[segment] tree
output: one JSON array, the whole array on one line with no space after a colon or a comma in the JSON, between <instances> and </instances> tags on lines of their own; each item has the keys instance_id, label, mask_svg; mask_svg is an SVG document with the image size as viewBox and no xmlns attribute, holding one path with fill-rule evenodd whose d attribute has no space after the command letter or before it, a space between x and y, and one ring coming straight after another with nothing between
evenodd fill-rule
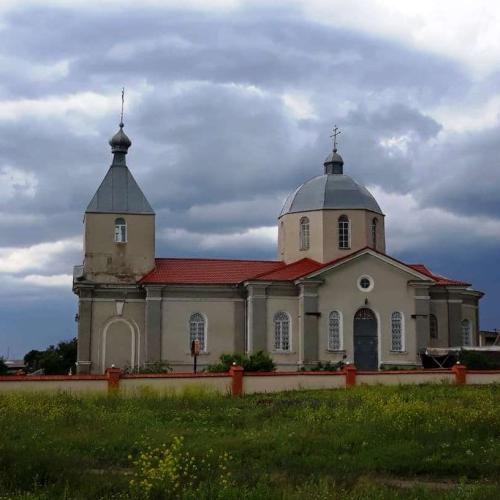
<instances>
[{"instance_id":1,"label":"tree","mask_svg":"<svg viewBox=\"0 0 500 500\"><path fill-rule=\"evenodd\" d=\"M43 369L45 374L67 374L69 370L74 368L77 356L77 339L75 338L70 341L60 341L57 346L51 345L44 351L36 350L32 350L25 355L24 360L28 372L33 372L37 370Z\"/></svg>"}]
</instances>

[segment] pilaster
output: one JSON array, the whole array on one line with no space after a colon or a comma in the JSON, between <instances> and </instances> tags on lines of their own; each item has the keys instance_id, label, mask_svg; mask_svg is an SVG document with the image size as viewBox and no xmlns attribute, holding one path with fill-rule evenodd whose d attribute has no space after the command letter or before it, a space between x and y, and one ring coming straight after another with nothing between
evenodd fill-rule
<instances>
[{"instance_id":1,"label":"pilaster","mask_svg":"<svg viewBox=\"0 0 500 500\"><path fill-rule=\"evenodd\" d=\"M247 330L248 334L247 341L247 353L253 353L262 350L268 352L267 339L267 297L266 290L270 283L266 282L245 282L247 290Z\"/></svg>"},{"instance_id":2,"label":"pilaster","mask_svg":"<svg viewBox=\"0 0 500 500\"><path fill-rule=\"evenodd\" d=\"M323 282L319 280L313 281L304 281L298 283L300 291L299 298L299 365L309 365L317 363L319 359L319 327L318 323L320 314L318 310L318 288Z\"/></svg>"},{"instance_id":3,"label":"pilaster","mask_svg":"<svg viewBox=\"0 0 500 500\"><path fill-rule=\"evenodd\" d=\"M92 287L85 287L87 288L78 287L79 302L78 319L77 363L77 374L87 374L91 372L91 339L92 333L93 291Z\"/></svg>"},{"instance_id":4,"label":"pilaster","mask_svg":"<svg viewBox=\"0 0 500 500\"><path fill-rule=\"evenodd\" d=\"M162 308L162 292L161 287L153 286L146 286L146 306L145 310L146 314L145 322L146 328L146 363L153 363L161 361L161 330Z\"/></svg>"},{"instance_id":5,"label":"pilaster","mask_svg":"<svg viewBox=\"0 0 500 500\"><path fill-rule=\"evenodd\" d=\"M430 322L429 318L430 312L430 301L429 286L424 284L420 285L415 283L415 332L416 352L418 353L430 345Z\"/></svg>"}]
</instances>

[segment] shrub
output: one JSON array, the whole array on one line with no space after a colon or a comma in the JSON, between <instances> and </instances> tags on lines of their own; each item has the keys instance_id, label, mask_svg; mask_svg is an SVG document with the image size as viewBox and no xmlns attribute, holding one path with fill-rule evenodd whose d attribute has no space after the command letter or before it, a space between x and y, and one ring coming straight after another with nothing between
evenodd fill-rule
<instances>
[{"instance_id":1,"label":"shrub","mask_svg":"<svg viewBox=\"0 0 500 500\"><path fill-rule=\"evenodd\" d=\"M206 371L213 372L224 372L229 371L230 367L235 364L243 367L245 371L255 372L258 371L275 371L275 365L271 357L262 351L259 351L249 356L237 353L231 354L222 354L219 359L219 363L206 366Z\"/></svg>"},{"instance_id":2,"label":"shrub","mask_svg":"<svg viewBox=\"0 0 500 500\"><path fill-rule=\"evenodd\" d=\"M165 445L158 447L149 447L140 453L135 460L129 455L135 467L134 477L129 484L132 491L137 497L146 499L173 498L180 498L192 493L194 497L198 497L207 487L207 482L220 493L234 485L228 467L231 457L227 452L217 455L210 448L206 454L198 458L183 449L183 437L174 437L172 442L169 446Z\"/></svg>"},{"instance_id":3,"label":"shrub","mask_svg":"<svg viewBox=\"0 0 500 500\"><path fill-rule=\"evenodd\" d=\"M0 357L0 375L5 375L8 373L8 369L7 365L6 365L3 357Z\"/></svg>"},{"instance_id":4,"label":"shrub","mask_svg":"<svg viewBox=\"0 0 500 500\"><path fill-rule=\"evenodd\" d=\"M324 363L320 362L318 362L315 366L310 369L310 371L337 371L341 370L345 366L345 362L342 360L337 362L333 362L329 361Z\"/></svg>"},{"instance_id":5,"label":"shrub","mask_svg":"<svg viewBox=\"0 0 500 500\"><path fill-rule=\"evenodd\" d=\"M458 356L459 362L463 364L470 369L477 370L500 369L500 356L495 356L496 352L483 352L467 350L461 350Z\"/></svg>"},{"instance_id":6,"label":"shrub","mask_svg":"<svg viewBox=\"0 0 500 500\"><path fill-rule=\"evenodd\" d=\"M157 362L149 363L145 365L138 368L137 367L133 367L128 364L122 369L124 374L153 374L168 373L172 371L172 368L168 362L164 361L159 361Z\"/></svg>"}]
</instances>

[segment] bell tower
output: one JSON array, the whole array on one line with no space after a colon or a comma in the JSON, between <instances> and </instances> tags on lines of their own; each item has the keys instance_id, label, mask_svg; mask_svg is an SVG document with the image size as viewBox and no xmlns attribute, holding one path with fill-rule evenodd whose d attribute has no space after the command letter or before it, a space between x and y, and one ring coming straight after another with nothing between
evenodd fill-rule
<instances>
[{"instance_id":1,"label":"bell tower","mask_svg":"<svg viewBox=\"0 0 500 500\"><path fill-rule=\"evenodd\" d=\"M154 267L155 247L155 213L131 173L126 163L126 156L132 143L123 130L124 124L120 121L119 130L109 142L113 156L113 161L107 173L85 211L84 248L83 274L85 281L99 283L135 283Z\"/></svg>"}]
</instances>

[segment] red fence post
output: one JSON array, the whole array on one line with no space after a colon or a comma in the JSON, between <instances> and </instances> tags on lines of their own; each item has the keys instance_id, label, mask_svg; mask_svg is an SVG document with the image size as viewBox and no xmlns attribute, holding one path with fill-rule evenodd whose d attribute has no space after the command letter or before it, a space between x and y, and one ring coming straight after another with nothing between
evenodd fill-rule
<instances>
[{"instance_id":1,"label":"red fence post","mask_svg":"<svg viewBox=\"0 0 500 500\"><path fill-rule=\"evenodd\" d=\"M356 375L357 369L355 365L353 365L349 364L344 367L344 370L346 387L350 387L355 385L356 383Z\"/></svg>"},{"instance_id":2,"label":"red fence post","mask_svg":"<svg viewBox=\"0 0 500 500\"><path fill-rule=\"evenodd\" d=\"M108 392L116 392L119 388L120 379L121 373L121 369L112 367L113 368L107 368L105 372L107 377L108 385Z\"/></svg>"},{"instance_id":3,"label":"red fence post","mask_svg":"<svg viewBox=\"0 0 500 500\"><path fill-rule=\"evenodd\" d=\"M244 368L238 365L234 365L230 367L229 373L232 378L232 396L238 396L242 395L243 391L243 378Z\"/></svg>"},{"instance_id":4,"label":"red fence post","mask_svg":"<svg viewBox=\"0 0 500 500\"><path fill-rule=\"evenodd\" d=\"M457 364L453 365L452 370L455 376L455 383L458 385L462 385L466 384L466 380L467 368L466 366L457 362Z\"/></svg>"}]
</instances>

